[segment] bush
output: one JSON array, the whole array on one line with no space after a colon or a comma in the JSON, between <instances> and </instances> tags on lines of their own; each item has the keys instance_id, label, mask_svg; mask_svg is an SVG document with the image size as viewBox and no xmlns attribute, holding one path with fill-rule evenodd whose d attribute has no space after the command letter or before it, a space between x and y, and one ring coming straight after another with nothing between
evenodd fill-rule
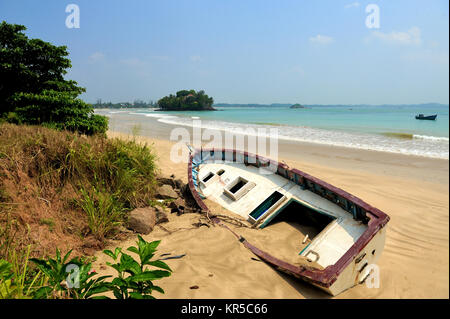
<instances>
[{"instance_id":1,"label":"bush","mask_svg":"<svg viewBox=\"0 0 450 319\"><path fill-rule=\"evenodd\" d=\"M77 96L70 92L60 92L53 90L45 90L38 94L19 92L12 96L12 102L15 111L8 114L7 121L18 124L21 123L27 124L42 125L51 128L62 130L67 130L87 135L100 134L105 134L108 127L108 121L106 117L94 114L92 106L74 97Z\"/></svg>"}]
</instances>

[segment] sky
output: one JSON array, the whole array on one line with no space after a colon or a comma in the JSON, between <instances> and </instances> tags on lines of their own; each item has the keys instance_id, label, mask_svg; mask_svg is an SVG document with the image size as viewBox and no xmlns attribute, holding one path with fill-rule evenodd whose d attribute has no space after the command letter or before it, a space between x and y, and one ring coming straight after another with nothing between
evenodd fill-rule
<instances>
[{"instance_id":1,"label":"sky","mask_svg":"<svg viewBox=\"0 0 450 319\"><path fill-rule=\"evenodd\" d=\"M110 0L74 0L64 1L0 0L0 20L25 25L27 36L67 46L73 64L66 77L76 81L87 90L81 97L91 104L100 98L104 101L121 102L141 99L145 101L154 100L183 89L205 90L218 103L262 103L343 104L412 104L433 102L449 104L449 2L445 0L373 0L369 1L337 0L304 1L300 0L137 0L130 1ZM68 4L76 4L79 9L79 28L68 28L65 21L72 12L65 12ZM369 10L374 3L379 10L378 26L375 19L376 10Z\"/></svg>"}]
</instances>

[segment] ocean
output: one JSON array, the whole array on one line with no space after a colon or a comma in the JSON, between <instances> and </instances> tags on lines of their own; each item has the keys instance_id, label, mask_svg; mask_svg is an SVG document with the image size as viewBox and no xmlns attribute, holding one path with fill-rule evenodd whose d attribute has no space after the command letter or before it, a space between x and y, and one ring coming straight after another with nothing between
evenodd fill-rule
<instances>
[{"instance_id":1,"label":"ocean","mask_svg":"<svg viewBox=\"0 0 450 319\"><path fill-rule=\"evenodd\" d=\"M449 106L445 105L422 106L418 105L380 106L308 106L307 108L291 109L287 106L260 106L254 107L229 105L225 107L215 107L218 111L162 112L146 109L96 110L96 113L107 115L111 113L124 112L153 118L163 123L180 126L191 126L201 120L202 128L217 129L234 132L240 129L277 128L279 138L293 141L310 142L377 151L381 151L445 159L449 159ZM420 113L427 115L438 114L436 121L416 120L415 115Z\"/></svg>"}]
</instances>

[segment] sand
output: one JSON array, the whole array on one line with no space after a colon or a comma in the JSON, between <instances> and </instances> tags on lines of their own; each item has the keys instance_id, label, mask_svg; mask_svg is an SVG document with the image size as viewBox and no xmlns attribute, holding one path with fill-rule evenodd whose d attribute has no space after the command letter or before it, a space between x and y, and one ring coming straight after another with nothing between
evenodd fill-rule
<instances>
[{"instance_id":1,"label":"sand","mask_svg":"<svg viewBox=\"0 0 450 319\"><path fill-rule=\"evenodd\" d=\"M448 160L438 160L429 158L343 148L305 143L299 144L280 142L280 157L291 167L297 168L322 179L353 194L390 215L391 219L388 225L385 248L379 261L381 276L380 288L368 288L364 285L359 285L333 297L309 285L275 270L263 262L251 259L254 255L240 244L230 232L220 227L193 227L192 224L198 222L199 216L194 213L180 216L169 215L169 222L163 225L171 234L157 226L153 232L143 237L147 240L162 240L157 253L186 254L184 258L166 261L173 270L173 275L157 282L167 292L163 295L155 293L157 298L449 298L449 203ZM174 174L187 183L187 167L185 163L172 163L169 156L173 142L168 140L168 133L159 127L148 134L156 137L133 137L125 133L109 132L110 137L133 138L153 145L159 157L158 162L161 174L167 176ZM102 273L114 273L108 269L101 269L99 265L109 259L99 252L95 268ZM125 242L112 242L111 246L130 247L136 240L131 239ZM198 285L198 290L189 288ZM121 132L128 132L122 127Z\"/></svg>"}]
</instances>

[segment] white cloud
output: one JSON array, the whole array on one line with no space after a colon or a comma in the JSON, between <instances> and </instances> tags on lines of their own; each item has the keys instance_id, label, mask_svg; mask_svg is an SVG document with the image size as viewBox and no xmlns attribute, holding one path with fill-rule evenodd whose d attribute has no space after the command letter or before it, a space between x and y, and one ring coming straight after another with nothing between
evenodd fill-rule
<instances>
[{"instance_id":1,"label":"white cloud","mask_svg":"<svg viewBox=\"0 0 450 319\"><path fill-rule=\"evenodd\" d=\"M97 62L103 60L104 60L105 56L103 53L99 52L97 52L93 53L90 57L89 55L89 61L95 63L93 62Z\"/></svg>"},{"instance_id":2,"label":"white cloud","mask_svg":"<svg viewBox=\"0 0 450 319\"><path fill-rule=\"evenodd\" d=\"M360 3L358 2L352 2L354 3L350 3L346 5L345 4L345 8L359 7L360 5Z\"/></svg>"},{"instance_id":3,"label":"white cloud","mask_svg":"<svg viewBox=\"0 0 450 319\"><path fill-rule=\"evenodd\" d=\"M322 44L329 44L335 41L334 40L332 37L330 37L318 34L317 36L309 38L310 42Z\"/></svg>"},{"instance_id":4,"label":"white cloud","mask_svg":"<svg viewBox=\"0 0 450 319\"><path fill-rule=\"evenodd\" d=\"M422 41L421 36L421 30L417 27L413 27L405 32L393 31L389 33L385 33L378 31L372 32L372 36L383 41L383 42L390 43L406 45L420 45Z\"/></svg>"}]
</instances>

